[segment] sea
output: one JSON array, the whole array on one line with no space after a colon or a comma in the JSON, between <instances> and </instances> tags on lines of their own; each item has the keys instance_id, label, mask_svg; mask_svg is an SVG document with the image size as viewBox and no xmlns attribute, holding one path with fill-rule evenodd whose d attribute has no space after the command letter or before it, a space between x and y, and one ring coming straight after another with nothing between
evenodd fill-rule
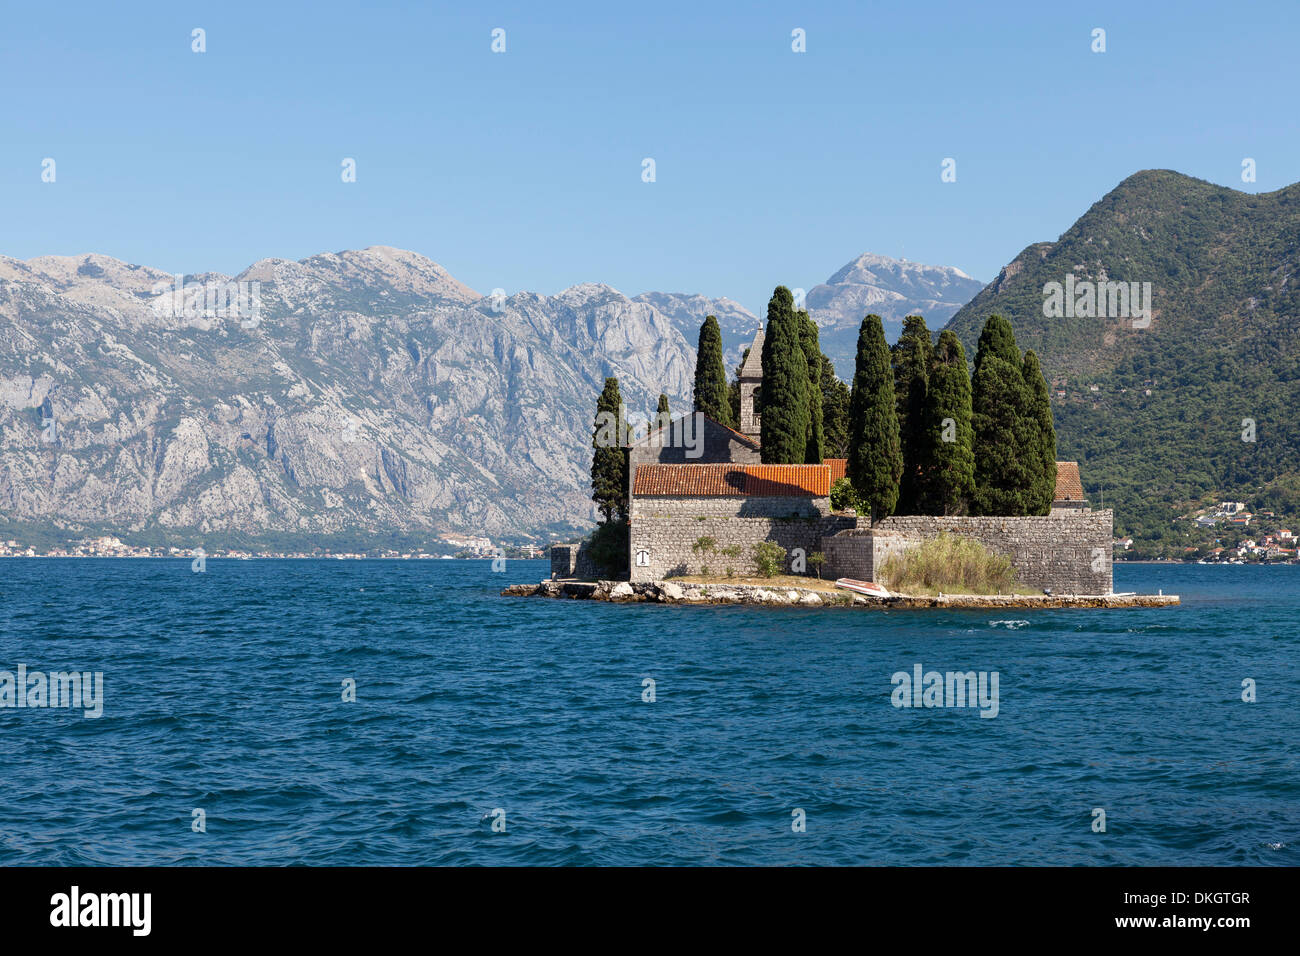
<instances>
[{"instance_id":1,"label":"sea","mask_svg":"<svg viewBox=\"0 0 1300 956\"><path fill-rule=\"evenodd\" d=\"M661 606L499 596L503 586L547 577L546 561L485 561L208 559L202 572L188 559L0 559L0 865L1300 865L1300 566L1116 565L1115 590L1180 594L1176 609L967 611ZM946 673L981 675L997 706L978 706L948 691ZM54 673L86 675L82 690L32 695L33 683ZM945 678L929 701L899 689L917 671Z\"/></svg>"}]
</instances>

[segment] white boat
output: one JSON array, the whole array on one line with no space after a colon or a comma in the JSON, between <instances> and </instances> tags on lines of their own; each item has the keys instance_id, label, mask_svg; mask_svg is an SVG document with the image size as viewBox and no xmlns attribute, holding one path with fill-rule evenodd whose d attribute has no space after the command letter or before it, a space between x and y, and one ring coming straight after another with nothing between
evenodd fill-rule
<instances>
[{"instance_id":1,"label":"white boat","mask_svg":"<svg viewBox=\"0 0 1300 956\"><path fill-rule=\"evenodd\" d=\"M869 596L887 598L891 596L890 592L883 587L873 582L844 578L835 581L835 586Z\"/></svg>"}]
</instances>

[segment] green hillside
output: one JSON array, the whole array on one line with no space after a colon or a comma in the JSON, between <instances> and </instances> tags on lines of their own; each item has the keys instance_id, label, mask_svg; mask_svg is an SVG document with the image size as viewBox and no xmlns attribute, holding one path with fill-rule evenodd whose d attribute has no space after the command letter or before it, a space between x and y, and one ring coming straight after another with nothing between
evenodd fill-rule
<instances>
[{"instance_id":1,"label":"green hillside","mask_svg":"<svg viewBox=\"0 0 1300 956\"><path fill-rule=\"evenodd\" d=\"M1052 390L1059 459L1079 459L1085 488L1095 505L1101 497L1116 508L1116 534L1132 534L1142 554L1180 556L1184 548L1215 537L1183 518L1212 500L1231 499L1293 519L1300 515L1300 183L1268 194L1246 194L1169 171L1157 170L1135 173L1095 204L1056 242L1030 245L948 323L971 353L987 315L998 312L1012 321L1020 347L1037 349ZM1064 282L1068 273L1076 281L1151 282L1150 323L1129 317L1045 316L1045 285ZM1255 441L1242 441L1246 418L1254 421Z\"/></svg>"}]
</instances>

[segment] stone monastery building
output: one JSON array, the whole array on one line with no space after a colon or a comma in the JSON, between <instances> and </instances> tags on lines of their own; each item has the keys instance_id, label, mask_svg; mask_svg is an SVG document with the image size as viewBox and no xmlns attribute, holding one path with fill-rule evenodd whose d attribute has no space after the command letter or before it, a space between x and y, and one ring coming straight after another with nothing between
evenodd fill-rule
<instances>
[{"instance_id":1,"label":"stone monastery building","mask_svg":"<svg viewBox=\"0 0 1300 956\"><path fill-rule=\"evenodd\" d=\"M846 459L828 459L821 465L763 465L760 452L761 415L755 411L755 395L761 384L762 331L758 331L740 373L740 430L733 430L695 411L636 441L629 449L629 534L630 580L637 583L693 574L752 576L754 544L773 541L787 551L787 574L794 560L822 551L826 559L823 576L871 580L883 560L944 532L970 537L1011 558L1022 590L1052 588L1056 593L1111 594L1112 511L1091 511L1083 495L1077 462L1058 462L1056 498L1050 515L1035 517L969 517L893 516L872 525L852 512L835 513L830 506L830 489L846 472ZM584 561L575 546L557 546L553 553L553 572L560 577L582 576Z\"/></svg>"}]
</instances>

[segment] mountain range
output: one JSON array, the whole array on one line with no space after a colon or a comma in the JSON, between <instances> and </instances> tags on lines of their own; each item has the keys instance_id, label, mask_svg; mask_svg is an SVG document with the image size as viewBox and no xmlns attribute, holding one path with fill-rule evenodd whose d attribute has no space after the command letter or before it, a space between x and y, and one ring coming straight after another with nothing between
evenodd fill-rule
<instances>
[{"instance_id":1,"label":"mountain range","mask_svg":"<svg viewBox=\"0 0 1300 956\"><path fill-rule=\"evenodd\" d=\"M933 329L941 326L985 286L956 268L926 265L869 253L856 258L804 294L805 306L818 326L821 348L834 363L841 378L852 381L858 335L863 317L874 312L882 317L888 342L897 341L905 316L923 314ZM733 372L763 319L729 299L685 294L646 293L636 297L668 316L690 342L696 342L702 317L712 313L717 317L723 338L724 356L729 372Z\"/></svg>"},{"instance_id":2,"label":"mountain range","mask_svg":"<svg viewBox=\"0 0 1300 956\"><path fill-rule=\"evenodd\" d=\"M586 444L594 400L606 376L617 375L630 408L652 410L662 389L681 406L690 391L695 354L675 326L654 309L601 285L579 285L549 297L525 292L499 299L479 295L426 258L396 249L379 247L304 260L260 260L237 276L184 276L185 288L259 283L258 321L170 306L173 275L97 255L0 261L0 520L13 536L44 528L75 537L110 531L143 542L273 545L427 543L434 533L467 532L524 539L582 527L591 515Z\"/></svg>"},{"instance_id":3,"label":"mountain range","mask_svg":"<svg viewBox=\"0 0 1300 956\"><path fill-rule=\"evenodd\" d=\"M604 284L579 284L554 295L483 296L420 255L384 246L301 260L264 259L234 276L211 273L180 276L98 255L0 260L0 536L68 540L110 532L138 543L282 548L424 546L437 534L471 534L534 542L588 526L593 514L588 487L591 411L606 376L617 376L632 419L650 413L662 391L677 410L689 406L698 326L707 313L719 316L734 364L760 322L736 302L697 295L648 293L631 298ZM844 280L817 287L831 306L843 295L860 295L866 277L846 266ZM240 284L257 294L256 320L209 297L218 289L236 298Z\"/></svg>"},{"instance_id":4,"label":"mountain range","mask_svg":"<svg viewBox=\"0 0 1300 956\"><path fill-rule=\"evenodd\" d=\"M631 298L606 285L586 282L553 295L483 296L425 257L386 246L292 260L264 259L235 276L202 273L181 278L182 289L256 288L256 321L172 294L176 276L100 255L0 260L0 537L63 541L111 532L141 544L306 548L427 547L445 533L538 543L591 526L589 439L594 402L607 376L617 376L632 417L650 413L662 391L675 411L689 408L698 326L706 313L718 316L731 369L761 321L732 299L652 291ZM1187 515L1218 498L1300 517L1300 184L1262 194L1244 194L1170 171L1148 170L1129 177L1095 203L1057 241L1031 243L986 286L956 270L863 254L805 293L824 346L847 381L862 314L877 311L895 336L902 317L920 312L935 331L946 322L964 341L971 360L982 323L995 311L1011 320L1022 348L1035 348L1051 385L1060 459L1077 460L1092 501L1116 507L1116 532L1132 534L1150 554L1177 554L1188 545Z\"/></svg>"}]
</instances>

